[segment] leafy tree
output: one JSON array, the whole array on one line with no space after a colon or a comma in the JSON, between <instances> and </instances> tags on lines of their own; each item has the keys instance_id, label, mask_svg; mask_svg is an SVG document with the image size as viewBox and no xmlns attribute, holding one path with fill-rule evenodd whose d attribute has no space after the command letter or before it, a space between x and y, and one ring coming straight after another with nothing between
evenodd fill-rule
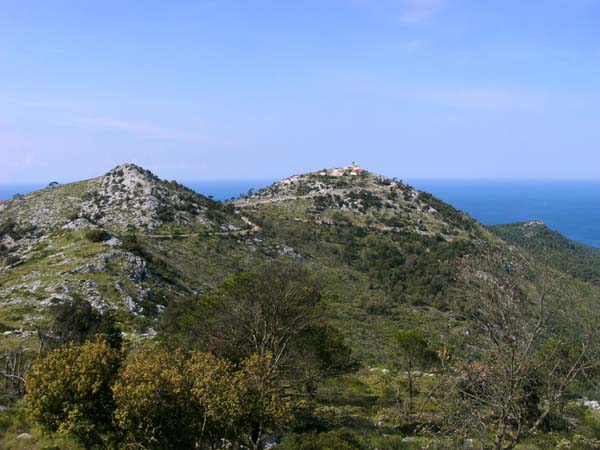
<instances>
[{"instance_id":1,"label":"leafy tree","mask_svg":"<svg viewBox=\"0 0 600 450\"><path fill-rule=\"evenodd\" d=\"M168 304L160 319L158 338L163 345L175 348L184 348L190 350L206 350L208 343L207 329L211 325L207 323L207 318L212 314L211 306L201 297L174 297Z\"/></svg>"},{"instance_id":2,"label":"leafy tree","mask_svg":"<svg viewBox=\"0 0 600 450\"><path fill-rule=\"evenodd\" d=\"M111 386L117 375L122 359L121 353L110 345L107 338L99 337L97 341L78 346L71 344L51 352L35 361L31 370L26 377L27 394L26 399L31 416L47 430L68 432L77 438L85 448L104 448L108 442L114 442L115 434L112 418L114 408Z\"/></svg>"},{"instance_id":3,"label":"leafy tree","mask_svg":"<svg viewBox=\"0 0 600 450\"><path fill-rule=\"evenodd\" d=\"M347 345L343 336L338 329L324 323L315 323L304 330L298 339L294 341L290 348L292 359L299 363L290 365L286 373L296 385L303 386L307 394L314 397L319 383L324 377L349 371L356 367L356 362L353 356L351 348Z\"/></svg>"},{"instance_id":4,"label":"leafy tree","mask_svg":"<svg viewBox=\"0 0 600 450\"><path fill-rule=\"evenodd\" d=\"M237 390L238 382L234 374L234 368L230 362L216 357L209 353L196 352L192 355L187 363L186 372L191 384L190 391L196 418L194 434L198 437L196 446L202 448L206 445L218 443L224 438L232 441L236 440L235 425L236 415L241 409L240 398Z\"/></svg>"},{"instance_id":5,"label":"leafy tree","mask_svg":"<svg viewBox=\"0 0 600 450\"><path fill-rule=\"evenodd\" d=\"M363 239L361 254L361 262L360 267L368 273L371 286L375 280L389 289L393 289L398 282L402 279L403 273L403 266L405 262L405 258L394 243L378 235L372 234Z\"/></svg>"},{"instance_id":6,"label":"leafy tree","mask_svg":"<svg viewBox=\"0 0 600 450\"><path fill-rule=\"evenodd\" d=\"M120 375L113 388L116 409L114 415L127 445L147 449L195 449L214 448L225 440L259 450L264 446L264 433L268 430L277 429L287 417L288 405L281 388L275 381L270 355L263 357L255 355L241 362L239 367L208 353L194 353L188 356L184 352L161 349L140 349L129 356Z\"/></svg>"},{"instance_id":7,"label":"leafy tree","mask_svg":"<svg viewBox=\"0 0 600 450\"><path fill-rule=\"evenodd\" d=\"M285 437L281 445L282 450L363 450L368 448L367 446L357 434L351 431L344 430L313 434L290 435Z\"/></svg>"}]
</instances>

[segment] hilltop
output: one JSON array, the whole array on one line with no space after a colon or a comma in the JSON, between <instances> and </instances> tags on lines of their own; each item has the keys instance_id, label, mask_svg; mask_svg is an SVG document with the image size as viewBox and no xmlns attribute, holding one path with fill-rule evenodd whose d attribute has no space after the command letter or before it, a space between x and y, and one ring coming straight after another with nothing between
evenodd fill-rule
<instances>
[{"instance_id":1,"label":"hilltop","mask_svg":"<svg viewBox=\"0 0 600 450\"><path fill-rule=\"evenodd\" d=\"M0 257L4 263L0 270L0 310L3 318L1 326L7 329L13 328L34 331L44 320L44 309L53 301L83 297L100 309L115 309L122 313L122 320L128 322L140 315L144 317L153 316L166 306L169 297L181 295L194 289L202 290L204 279L195 280L191 287L173 271L168 256L143 242L157 236L166 238L176 230L199 235L240 233L250 226L230 208L192 191L177 183L161 180L150 172L132 164L124 164L97 178L38 191L0 204Z\"/></svg>"},{"instance_id":2,"label":"hilltop","mask_svg":"<svg viewBox=\"0 0 600 450\"><path fill-rule=\"evenodd\" d=\"M91 224L121 231L131 227L137 227L150 231L158 228L165 223L173 223L186 226L200 224L212 229L228 229L243 225L239 218L215 213L219 208L220 204L198 194L178 183L161 180L149 171L132 164L124 164L113 169L102 176L88 180L45 189L5 202L0 202L0 214L6 219L13 220L17 226L25 224L41 231L46 231L65 226L73 229L86 227Z\"/></svg>"},{"instance_id":3,"label":"hilltop","mask_svg":"<svg viewBox=\"0 0 600 450\"><path fill-rule=\"evenodd\" d=\"M258 210L277 209L282 218L297 220L309 220L327 224L343 221L365 228L383 231L417 233L427 236L440 236L445 240L451 240L458 236L466 237L477 228L475 222L464 214L427 193L415 189L397 180L375 174L357 166L338 167L289 177L266 188L234 202L237 207Z\"/></svg>"}]
</instances>

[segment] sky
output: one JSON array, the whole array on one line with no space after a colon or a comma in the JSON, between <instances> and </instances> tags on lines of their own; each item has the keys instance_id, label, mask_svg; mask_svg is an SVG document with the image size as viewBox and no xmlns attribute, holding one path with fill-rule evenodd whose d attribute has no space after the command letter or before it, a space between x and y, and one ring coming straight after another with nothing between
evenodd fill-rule
<instances>
[{"instance_id":1,"label":"sky","mask_svg":"<svg viewBox=\"0 0 600 450\"><path fill-rule=\"evenodd\" d=\"M0 0L0 183L67 181L97 176L122 163L135 162L165 178L183 180L279 179L295 173L346 165L354 161L372 171L404 179L600 179L600 0L227 0L154 1L88 0Z\"/></svg>"}]
</instances>

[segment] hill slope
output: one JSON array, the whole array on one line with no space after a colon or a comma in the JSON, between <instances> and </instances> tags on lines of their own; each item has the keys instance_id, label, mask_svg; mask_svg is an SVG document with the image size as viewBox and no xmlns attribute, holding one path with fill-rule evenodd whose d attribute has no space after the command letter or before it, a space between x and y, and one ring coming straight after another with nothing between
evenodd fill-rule
<instances>
[{"instance_id":1,"label":"hill slope","mask_svg":"<svg viewBox=\"0 0 600 450\"><path fill-rule=\"evenodd\" d=\"M231 203L223 204L197 194L175 182L165 181L134 165L122 165L100 177L33 193L0 205L0 327L9 332L23 328L23 337L45 323L48 304L78 296L86 299L98 308L116 310L126 332L145 333L159 326L162 312L181 299L196 298L216 288L225 277L268 260L287 257L299 261L318 274L323 286L325 308L324 316L339 326L362 361L375 363L386 359L385 343L396 330L418 326L439 341L458 339L468 325L460 319L460 299L455 296L463 260L493 248L502 253L512 250L471 218L434 197L402 183L351 166L294 176Z\"/></svg>"},{"instance_id":2,"label":"hill slope","mask_svg":"<svg viewBox=\"0 0 600 450\"><path fill-rule=\"evenodd\" d=\"M122 313L122 320L127 321L138 316L151 317L165 307L170 297L201 289L205 281L201 277L190 286L156 246L144 243L180 230L195 234L215 235L242 232L249 226L233 210L196 193L176 183L160 180L151 173L136 166L128 164L115 168L102 177L35 192L8 202L0 203L0 267L0 312L4 328L34 329L44 318L43 309L53 301L81 296L100 309L116 309Z\"/></svg>"},{"instance_id":3,"label":"hill slope","mask_svg":"<svg viewBox=\"0 0 600 450\"><path fill-rule=\"evenodd\" d=\"M509 224L497 225L488 227L490 231L508 243L522 248L539 258L547 260L553 267L562 272L568 273L584 281L600 286L600 249L583 244L569 239L558 232L549 228L542 221L531 221Z\"/></svg>"}]
</instances>

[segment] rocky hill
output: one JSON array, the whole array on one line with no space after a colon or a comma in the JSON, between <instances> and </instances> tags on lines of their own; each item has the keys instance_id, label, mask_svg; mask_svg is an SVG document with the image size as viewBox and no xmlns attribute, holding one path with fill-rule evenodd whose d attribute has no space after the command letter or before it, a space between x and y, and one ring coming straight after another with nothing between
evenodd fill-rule
<instances>
[{"instance_id":1,"label":"rocky hill","mask_svg":"<svg viewBox=\"0 0 600 450\"><path fill-rule=\"evenodd\" d=\"M44 319L44 310L51 302L79 296L87 299L98 309L117 309L126 322L138 316L147 317L155 315L167 304L169 297L203 287L202 278L189 288L175 272L161 251L152 249L144 240L167 238L175 232L183 230L194 235L242 233L250 226L230 208L192 191L175 182L162 181L148 171L134 165L127 164L115 168L103 176L89 180L46 189L0 204L0 294L0 328L34 330Z\"/></svg>"},{"instance_id":2,"label":"rocky hill","mask_svg":"<svg viewBox=\"0 0 600 450\"><path fill-rule=\"evenodd\" d=\"M161 180L150 172L132 164L124 164L97 178L38 191L8 202L0 202L0 213L4 219L14 221L16 228L36 229L43 232L62 227L73 229L93 226L122 231L130 227L135 227L150 231L158 228L165 223L175 223L181 225L191 225L200 224L212 229L235 229L244 224L237 218L212 214L217 208L217 203L175 182Z\"/></svg>"},{"instance_id":3,"label":"rocky hill","mask_svg":"<svg viewBox=\"0 0 600 450\"><path fill-rule=\"evenodd\" d=\"M329 225L342 221L368 229L383 231L416 233L426 236L439 236L445 240L450 241L457 237L467 237L477 230L476 223L464 214L427 193L419 191L399 181L371 173L357 166L347 166L299 175L294 175L244 198L233 201L237 208L256 210L277 210L279 217L294 220L305 220Z\"/></svg>"}]
</instances>

